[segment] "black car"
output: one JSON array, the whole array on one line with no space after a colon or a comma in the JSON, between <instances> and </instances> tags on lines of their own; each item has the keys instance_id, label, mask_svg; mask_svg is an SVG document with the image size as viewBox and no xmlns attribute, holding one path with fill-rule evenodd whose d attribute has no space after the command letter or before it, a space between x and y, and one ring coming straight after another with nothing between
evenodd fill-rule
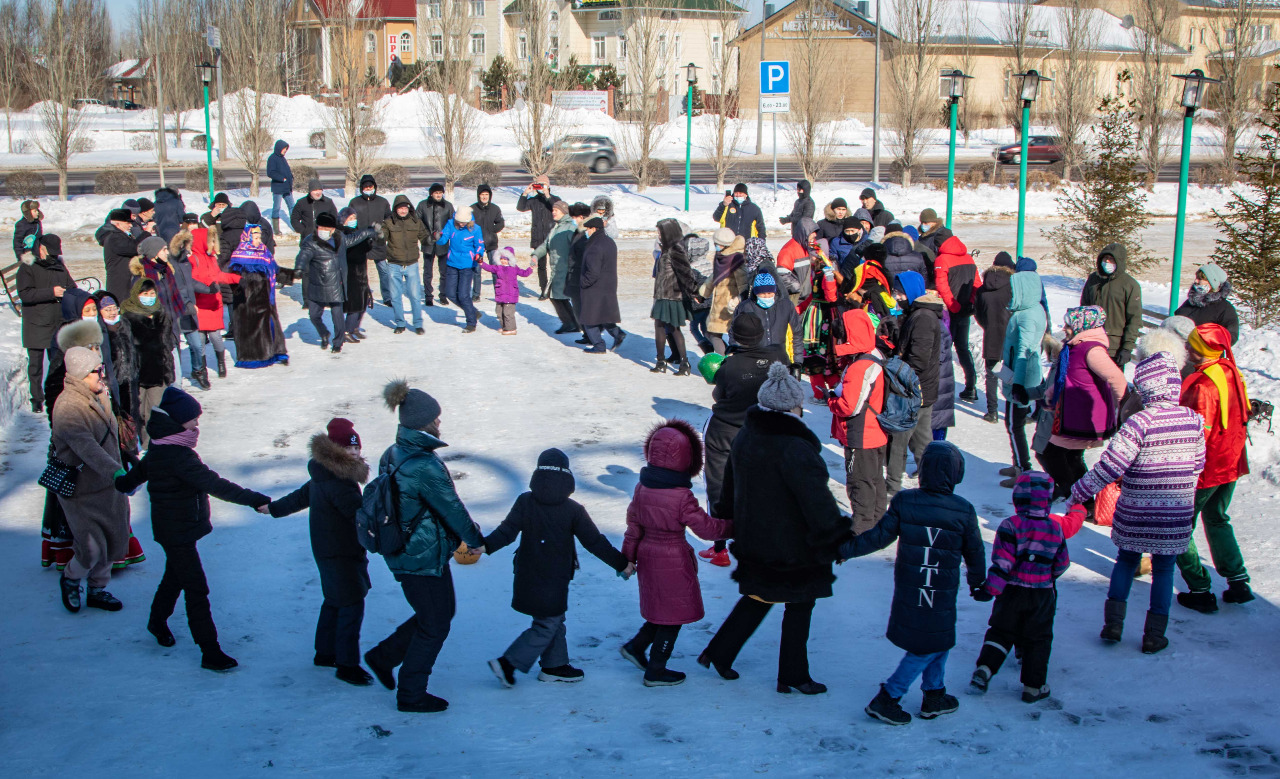
<instances>
[{"instance_id":1,"label":"black car","mask_svg":"<svg viewBox=\"0 0 1280 779\"><path fill-rule=\"evenodd\" d=\"M122 110L133 111L143 110L145 106L128 100L119 99L105 100L105 104L110 107Z\"/></svg>"},{"instance_id":2,"label":"black car","mask_svg":"<svg viewBox=\"0 0 1280 779\"><path fill-rule=\"evenodd\" d=\"M1046 135L1028 137L1028 164L1035 163L1051 164L1063 160L1060 138ZM1021 142L998 147L993 152L993 157L1001 164L1019 164L1021 155Z\"/></svg>"},{"instance_id":3,"label":"black car","mask_svg":"<svg viewBox=\"0 0 1280 779\"><path fill-rule=\"evenodd\" d=\"M562 138L553 145L546 146L543 150L544 157L554 154L560 157L562 163L581 163L587 165L593 173L604 174L612 170L617 164L617 154L612 140L606 136L590 135L571 135ZM521 163L526 169L530 166L527 156L522 156Z\"/></svg>"}]
</instances>

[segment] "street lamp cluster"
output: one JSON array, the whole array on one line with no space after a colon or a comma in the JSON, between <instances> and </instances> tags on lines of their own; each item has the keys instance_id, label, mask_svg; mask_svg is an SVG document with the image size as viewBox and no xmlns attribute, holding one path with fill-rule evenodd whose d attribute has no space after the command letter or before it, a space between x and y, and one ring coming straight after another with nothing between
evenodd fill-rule
<instances>
[{"instance_id":1,"label":"street lamp cluster","mask_svg":"<svg viewBox=\"0 0 1280 779\"><path fill-rule=\"evenodd\" d=\"M213 142L211 137L210 118L210 85L214 78L216 67L206 62L196 66L199 73L203 88L205 128L205 140L207 164L208 182L209 187L208 196L211 200L215 194L215 182L214 168L212 161Z\"/></svg>"}]
</instances>

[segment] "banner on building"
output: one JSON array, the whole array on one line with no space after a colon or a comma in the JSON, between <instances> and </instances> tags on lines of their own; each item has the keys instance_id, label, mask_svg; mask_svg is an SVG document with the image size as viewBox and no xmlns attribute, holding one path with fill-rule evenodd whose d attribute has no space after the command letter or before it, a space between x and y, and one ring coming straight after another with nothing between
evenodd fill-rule
<instances>
[{"instance_id":1,"label":"banner on building","mask_svg":"<svg viewBox=\"0 0 1280 779\"><path fill-rule=\"evenodd\" d=\"M572 91L552 91L552 105L557 108L564 109L582 109L599 111L603 113L608 113L608 92L603 90L576 90Z\"/></svg>"}]
</instances>

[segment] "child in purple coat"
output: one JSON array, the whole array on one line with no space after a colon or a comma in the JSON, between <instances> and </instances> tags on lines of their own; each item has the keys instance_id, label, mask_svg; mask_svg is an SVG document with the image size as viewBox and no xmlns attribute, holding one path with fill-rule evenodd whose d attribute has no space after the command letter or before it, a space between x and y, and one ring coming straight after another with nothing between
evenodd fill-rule
<instances>
[{"instance_id":1,"label":"child in purple coat","mask_svg":"<svg viewBox=\"0 0 1280 779\"><path fill-rule=\"evenodd\" d=\"M499 321L502 335L515 335L517 331L515 316L515 309L519 294L519 286L518 277L528 277L532 272L532 268L521 268L513 264L515 257L515 249L509 246L499 251L497 258L498 266L480 262L480 268L493 274L496 306L496 315Z\"/></svg>"}]
</instances>

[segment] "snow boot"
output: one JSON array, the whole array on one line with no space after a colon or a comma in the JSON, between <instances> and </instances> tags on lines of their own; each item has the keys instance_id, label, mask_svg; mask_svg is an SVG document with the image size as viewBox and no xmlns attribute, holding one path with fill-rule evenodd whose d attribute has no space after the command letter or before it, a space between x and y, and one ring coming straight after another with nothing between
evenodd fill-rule
<instances>
[{"instance_id":1,"label":"snow boot","mask_svg":"<svg viewBox=\"0 0 1280 779\"><path fill-rule=\"evenodd\" d=\"M794 691L806 695L815 695L827 693L827 688L825 685L812 680L808 680L797 684L790 684L779 681L776 688L778 693L785 694L789 694Z\"/></svg>"},{"instance_id":2,"label":"snow boot","mask_svg":"<svg viewBox=\"0 0 1280 779\"><path fill-rule=\"evenodd\" d=\"M705 668L714 668L719 676L723 679L732 681L740 678L740 674L731 667L724 666L711 659L705 650L696 661Z\"/></svg>"},{"instance_id":3,"label":"snow boot","mask_svg":"<svg viewBox=\"0 0 1280 779\"><path fill-rule=\"evenodd\" d=\"M1238 604L1243 604L1252 601L1255 597L1247 581L1240 580L1228 582L1228 588L1223 594L1222 598L1225 603Z\"/></svg>"},{"instance_id":4,"label":"snow boot","mask_svg":"<svg viewBox=\"0 0 1280 779\"><path fill-rule=\"evenodd\" d=\"M619 648L619 654L625 659L630 662L642 671L646 671L649 663L649 659L646 655L644 650L636 646L630 641Z\"/></svg>"},{"instance_id":5,"label":"snow boot","mask_svg":"<svg viewBox=\"0 0 1280 779\"><path fill-rule=\"evenodd\" d=\"M609 351L616 352L620 348L627 335L626 331L619 331L619 335L614 341Z\"/></svg>"},{"instance_id":6,"label":"snow boot","mask_svg":"<svg viewBox=\"0 0 1280 779\"><path fill-rule=\"evenodd\" d=\"M43 413L43 401L31 400L31 409L33 413L38 414Z\"/></svg>"},{"instance_id":7,"label":"snow boot","mask_svg":"<svg viewBox=\"0 0 1280 779\"><path fill-rule=\"evenodd\" d=\"M995 411L989 411L984 415L983 420L988 423L995 424L999 422L999 414Z\"/></svg>"},{"instance_id":8,"label":"snow boot","mask_svg":"<svg viewBox=\"0 0 1280 779\"><path fill-rule=\"evenodd\" d=\"M1205 614L1215 614L1219 609L1216 596L1211 592L1189 592L1187 593L1177 593L1176 598L1178 603L1184 607Z\"/></svg>"},{"instance_id":9,"label":"snow boot","mask_svg":"<svg viewBox=\"0 0 1280 779\"><path fill-rule=\"evenodd\" d=\"M1021 473L1021 469L1015 465L1010 465L1010 466L1000 469L998 473L1002 476L1016 476Z\"/></svg>"},{"instance_id":10,"label":"snow boot","mask_svg":"<svg viewBox=\"0 0 1280 779\"><path fill-rule=\"evenodd\" d=\"M600 343L583 350L583 354L603 354L607 353L607 349L603 343Z\"/></svg>"},{"instance_id":11,"label":"snow boot","mask_svg":"<svg viewBox=\"0 0 1280 779\"><path fill-rule=\"evenodd\" d=\"M350 666L338 665L336 668L335 677L340 680L354 686L371 686L374 677L359 665Z\"/></svg>"},{"instance_id":12,"label":"snow boot","mask_svg":"<svg viewBox=\"0 0 1280 779\"><path fill-rule=\"evenodd\" d=\"M900 706L900 698L890 697L882 683L879 692L865 708L864 712L873 718L890 725L906 725L910 723L913 717Z\"/></svg>"},{"instance_id":13,"label":"snow boot","mask_svg":"<svg viewBox=\"0 0 1280 779\"><path fill-rule=\"evenodd\" d=\"M123 603L102 587L89 586L87 596L85 603L88 607L114 612L119 611L123 608Z\"/></svg>"},{"instance_id":14,"label":"snow boot","mask_svg":"<svg viewBox=\"0 0 1280 779\"><path fill-rule=\"evenodd\" d=\"M398 711L408 713L439 713L447 710L448 706L447 700L424 692L424 696L423 700L410 702L406 701L397 701L397 707Z\"/></svg>"},{"instance_id":15,"label":"snow boot","mask_svg":"<svg viewBox=\"0 0 1280 779\"><path fill-rule=\"evenodd\" d=\"M684 358L679 364L675 374L677 376L687 376L691 375L691 366L688 360Z\"/></svg>"},{"instance_id":16,"label":"snow boot","mask_svg":"<svg viewBox=\"0 0 1280 779\"><path fill-rule=\"evenodd\" d=\"M487 662L490 669L498 679L504 688L512 688L516 683L515 668L504 656Z\"/></svg>"},{"instance_id":17,"label":"snow boot","mask_svg":"<svg viewBox=\"0 0 1280 779\"><path fill-rule=\"evenodd\" d=\"M1168 623L1168 615L1160 615L1147 611L1142 642L1142 652L1146 654L1154 654L1166 648L1170 644L1165 635Z\"/></svg>"},{"instance_id":18,"label":"snow boot","mask_svg":"<svg viewBox=\"0 0 1280 779\"><path fill-rule=\"evenodd\" d=\"M329 336L323 334L320 339L320 347L322 351L326 351L329 348L330 342Z\"/></svg>"},{"instance_id":19,"label":"snow boot","mask_svg":"<svg viewBox=\"0 0 1280 779\"><path fill-rule=\"evenodd\" d=\"M1127 609L1127 602L1108 598L1105 602L1104 609L1104 626L1100 634L1100 638L1104 643L1113 644L1121 640L1123 632L1123 627Z\"/></svg>"},{"instance_id":20,"label":"snow boot","mask_svg":"<svg viewBox=\"0 0 1280 779\"><path fill-rule=\"evenodd\" d=\"M959 399L964 402L976 403L978 399L976 387L970 386L963 389L959 396Z\"/></svg>"},{"instance_id":21,"label":"snow boot","mask_svg":"<svg viewBox=\"0 0 1280 779\"><path fill-rule=\"evenodd\" d=\"M202 657L201 668L219 672L226 672L238 666L237 661L224 653L216 642L202 646Z\"/></svg>"},{"instance_id":22,"label":"snow boot","mask_svg":"<svg viewBox=\"0 0 1280 779\"><path fill-rule=\"evenodd\" d=\"M1032 687L1024 685L1021 698L1024 703L1030 704L1038 702L1049 697L1050 693L1050 688L1047 684L1041 687Z\"/></svg>"},{"instance_id":23,"label":"snow boot","mask_svg":"<svg viewBox=\"0 0 1280 779\"><path fill-rule=\"evenodd\" d=\"M65 608L72 613L78 613L81 609L82 604L81 599L80 580L67 578L64 574L60 579L62 602Z\"/></svg>"},{"instance_id":24,"label":"snow boot","mask_svg":"<svg viewBox=\"0 0 1280 779\"><path fill-rule=\"evenodd\" d=\"M462 330L463 333L467 334L476 332L477 328L475 324L470 324L465 326Z\"/></svg>"},{"instance_id":25,"label":"snow boot","mask_svg":"<svg viewBox=\"0 0 1280 779\"><path fill-rule=\"evenodd\" d=\"M552 682L559 682L574 683L582 681L584 677L584 671L567 664L560 666L541 669L538 676L539 681Z\"/></svg>"},{"instance_id":26,"label":"snow boot","mask_svg":"<svg viewBox=\"0 0 1280 779\"><path fill-rule=\"evenodd\" d=\"M934 690L923 690L924 695L919 716L923 719L933 719L939 716L955 712L960 706L957 698L946 693L945 687Z\"/></svg>"},{"instance_id":27,"label":"snow boot","mask_svg":"<svg viewBox=\"0 0 1280 779\"><path fill-rule=\"evenodd\" d=\"M645 687L675 686L681 684L686 680L686 673L669 670L664 667L656 670L650 669L645 671L643 683Z\"/></svg>"},{"instance_id":28,"label":"snow boot","mask_svg":"<svg viewBox=\"0 0 1280 779\"><path fill-rule=\"evenodd\" d=\"M320 667L337 668L336 656L331 654L324 654L316 653L313 658L313 666Z\"/></svg>"},{"instance_id":29,"label":"snow boot","mask_svg":"<svg viewBox=\"0 0 1280 779\"><path fill-rule=\"evenodd\" d=\"M176 645L176 638L168 627L166 622L149 621L147 625L147 630L155 637L158 644L162 647L168 648Z\"/></svg>"},{"instance_id":30,"label":"snow boot","mask_svg":"<svg viewBox=\"0 0 1280 779\"><path fill-rule=\"evenodd\" d=\"M662 360L657 360L653 368L649 369L651 373L665 373L667 369L667 365L666 361Z\"/></svg>"},{"instance_id":31,"label":"snow boot","mask_svg":"<svg viewBox=\"0 0 1280 779\"><path fill-rule=\"evenodd\" d=\"M978 666L971 679L969 692L972 694L984 694L988 691L990 679L992 675L990 670L985 666Z\"/></svg>"},{"instance_id":32,"label":"snow boot","mask_svg":"<svg viewBox=\"0 0 1280 779\"><path fill-rule=\"evenodd\" d=\"M675 637L665 636L656 640L651 648L649 660L644 675L644 686L649 687L679 685L685 681L686 673L668 670L666 665L674 648Z\"/></svg>"},{"instance_id":33,"label":"snow boot","mask_svg":"<svg viewBox=\"0 0 1280 779\"><path fill-rule=\"evenodd\" d=\"M218 378L227 378L226 356L224 351L216 355L216 370Z\"/></svg>"},{"instance_id":34,"label":"snow boot","mask_svg":"<svg viewBox=\"0 0 1280 779\"><path fill-rule=\"evenodd\" d=\"M207 369L193 370L191 374L192 381L202 390L207 390L211 389L211 384L208 377L208 373Z\"/></svg>"},{"instance_id":35,"label":"snow boot","mask_svg":"<svg viewBox=\"0 0 1280 779\"><path fill-rule=\"evenodd\" d=\"M364 659L366 664L381 684L390 691L396 689L396 680L394 674L394 666L386 666L380 663L371 650L364 654Z\"/></svg>"},{"instance_id":36,"label":"snow boot","mask_svg":"<svg viewBox=\"0 0 1280 779\"><path fill-rule=\"evenodd\" d=\"M731 561L729 553L727 549L714 553L713 555L709 560L710 564L720 567L728 567L731 565Z\"/></svg>"}]
</instances>

